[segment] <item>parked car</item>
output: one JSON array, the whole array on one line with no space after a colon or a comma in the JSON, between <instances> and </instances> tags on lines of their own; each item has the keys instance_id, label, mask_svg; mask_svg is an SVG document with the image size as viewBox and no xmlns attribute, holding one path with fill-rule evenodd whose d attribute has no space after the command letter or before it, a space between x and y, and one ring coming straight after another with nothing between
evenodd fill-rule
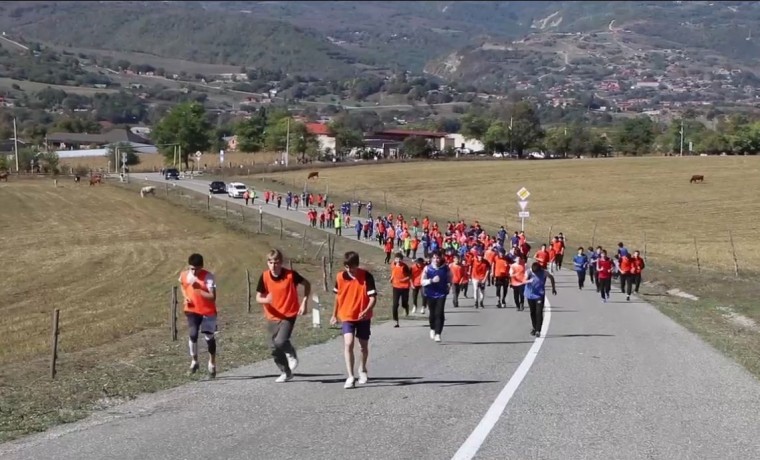
<instances>
[{"instance_id":1,"label":"parked car","mask_svg":"<svg viewBox=\"0 0 760 460\"><path fill-rule=\"evenodd\" d=\"M222 181L214 181L210 183L209 188L209 193L214 194L221 193L225 193L227 192L227 188L226 184Z\"/></svg>"},{"instance_id":2,"label":"parked car","mask_svg":"<svg viewBox=\"0 0 760 460\"><path fill-rule=\"evenodd\" d=\"M172 179L176 180L180 180L180 174L178 169L174 168L169 168L164 171L165 179L166 180Z\"/></svg>"},{"instance_id":3,"label":"parked car","mask_svg":"<svg viewBox=\"0 0 760 460\"><path fill-rule=\"evenodd\" d=\"M238 182L233 182L227 185L227 192L230 197L235 198L242 198L244 193L249 188L245 184Z\"/></svg>"}]
</instances>

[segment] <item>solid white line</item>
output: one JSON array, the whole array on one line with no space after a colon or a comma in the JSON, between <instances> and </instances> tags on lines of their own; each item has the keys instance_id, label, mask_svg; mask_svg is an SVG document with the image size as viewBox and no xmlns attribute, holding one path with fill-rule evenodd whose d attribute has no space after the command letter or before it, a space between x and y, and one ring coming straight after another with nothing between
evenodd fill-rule
<instances>
[{"instance_id":1,"label":"solid white line","mask_svg":"<svg viewBox=\"0 0 760 460\"><path fill-rule=\"evenodd\" d=\"M551 307L548 297L545 301L544 321L540 337L536 339L526 355L520 365L497 397L480 422L452 458L452 460L470 460L474 457L500 418L517 389L529 371L535 360L548 332L551 318Z\"/></svg>"}]
</instances>

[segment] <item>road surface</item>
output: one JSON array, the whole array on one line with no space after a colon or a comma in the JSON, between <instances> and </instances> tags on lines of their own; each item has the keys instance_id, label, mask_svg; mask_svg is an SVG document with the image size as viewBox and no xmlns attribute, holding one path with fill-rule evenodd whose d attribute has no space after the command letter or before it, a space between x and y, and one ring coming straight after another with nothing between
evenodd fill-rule
<instances>
[{"instance_id":1,"label":"road surface","mask_svg":"<svg viewBox=\"0 0 760 460\"><path fill-rule=\"evenodd\" d=\"M528 313L509 308L498 310L490 290L485 310L473 310L471 298L463 301L459 309L447 307L447 324L441 344L430 341L425 321L402 320L402 327L394 330L389 323L373 326L369 384L345 391L341 342L336 340L299 351L301 362L294 381L275 385L276 367L268 360L220 374L216 381L194 383L140 398L78 422L0 446L0 459L192 459L327 459L350 458L379 459L719 459L760 458L760 384L752 375L647 304L635 299L628 303L616 289L611 303L602 304L593 289L578 290L573 272L558 272L559 296L551 296L544 339L531 338ZM298 221L303 217L295 212L264 206L265 211ZM178 185L206 191L207 181L179 180Z\"/></svg>"}]
</instances>

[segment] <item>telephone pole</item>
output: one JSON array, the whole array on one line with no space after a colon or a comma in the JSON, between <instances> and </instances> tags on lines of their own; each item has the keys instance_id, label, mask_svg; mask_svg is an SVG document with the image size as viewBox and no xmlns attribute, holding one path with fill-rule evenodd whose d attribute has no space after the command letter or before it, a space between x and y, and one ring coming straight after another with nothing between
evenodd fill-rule
<instances>
[{"instance_id":1,"label":"telephone pole","mask_svg":"<svg viewBox=\"0 0 760 460\"><path fill-rule=\"evenodd\" d=\"M17 130L16 119L15 116L13 120L14 138L14 152L16 171L17 174L20 174L19 163L18 145Z\"/></svg>"},{"instance_id":2,"label":"telephone pole","mask_svg":"<svg viewBox=\"0 0 760 460\"><path fill-rule=\"evenodd\" d=\"M680 156L683 156L684 140L684 124L683 119L681 119L680 134Z\"/></svg>"}]
</instances>

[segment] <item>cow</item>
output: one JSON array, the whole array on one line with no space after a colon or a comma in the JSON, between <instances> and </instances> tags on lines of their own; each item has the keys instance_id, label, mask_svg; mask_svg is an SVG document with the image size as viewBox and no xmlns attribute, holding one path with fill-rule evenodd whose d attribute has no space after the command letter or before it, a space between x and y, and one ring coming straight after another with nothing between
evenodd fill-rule
<instances>
[{"instance_id":1,"label":"cow","mask_svg":"<svg viewBox=\"0 0 760 460\"><path fill-rule=\"evenodd\" d=\"M314 178L319 178L319 173L318 171L316 172L310 172L308 175L307 180Z\"/></svg>"},{"instance_id":2,"label":"cow","mask_svg":"<svg viewBox=\"0 0 760 460\"><path fill-rule=\"evenodd\" d=\"M77 174L74 179L75 183L79 184L81 180L81 177Z\"/></svg>"},{"instance_id":3,"label":"cow","mask_svg":"<svg viewBox=\"0 0 760 460\"><path fill-rule=\"evenodd\" d=\"M147 186L142 188L140 192L141 197L145 198L144 197L149 194L155 196L155 192L156 188L155 186Z\"/></svg>"},{"instance_id":4,"label":"cow","mask_svg":"<svg viewBox=\"0 0 760 460\"><path fill-rule=\"evenodd\" d=\"M102 184L102 178L100 175L96 175L91 177L90 176L89 185L92 186L96 184Z\"/></svg>"},{"instance_id":5,"label":"cow","mask_svg":"<svg viewBox=\"0 0 760 460\"><path fill-rule=\"evenodd\" d=\"M8 181L8 176L9 176L8 172L2 171L4 172L0 172L0 181Z\"/></svg>"},{"instance_id":6,"label":"cow","mask_svg":"<svg viewBox=\"0 0 760 460\"><path fill-rule=\"evenodd\" d=\"M690 183L703 182L704 180L704 176L702 175L693 175L690 180Z\"/></svg>"}]
</instances>

